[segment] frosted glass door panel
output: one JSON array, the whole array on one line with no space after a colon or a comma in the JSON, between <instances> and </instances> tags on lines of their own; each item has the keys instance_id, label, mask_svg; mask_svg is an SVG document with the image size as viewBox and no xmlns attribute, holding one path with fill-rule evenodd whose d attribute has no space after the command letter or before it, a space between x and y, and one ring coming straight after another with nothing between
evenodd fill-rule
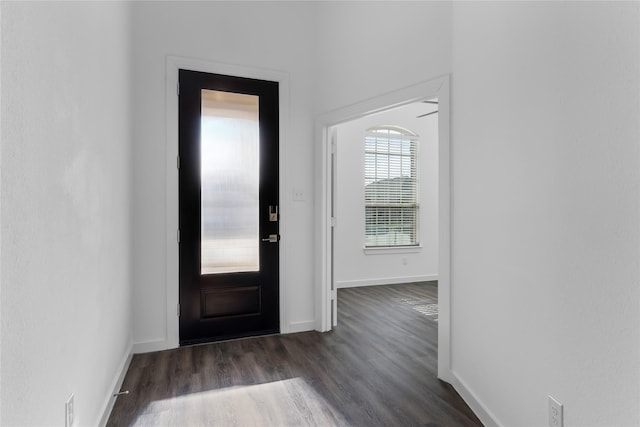
<instances>
[{"instance_id":1,"label":"frosted glass door panel","mask_svg":"<svg viewBox=\"0 0 640 427\"><path fill-rule=\"evenodd\" d=\"M201 274L209 274L259 271L259 145L259 97L255 96L211 90L202 90L200 151L201 157Z\"/></svg>"}]
</instances>

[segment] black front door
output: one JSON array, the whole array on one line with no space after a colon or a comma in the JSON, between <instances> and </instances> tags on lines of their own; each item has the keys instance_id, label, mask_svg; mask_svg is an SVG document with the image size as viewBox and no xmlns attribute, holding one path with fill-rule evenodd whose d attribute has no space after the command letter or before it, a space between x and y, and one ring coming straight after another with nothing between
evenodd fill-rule
<instances>
[{"instance_id":1,"label":"black front door","mask_svg":"<svg viewBox=\"0 0 640 427\"><path fill-rule=\"evenodd\" d=\"M279 163L279 117L278 82L267 81L184 70L179 71L179 215L180 345L279 332L279 218L278 211Z\"/></svg>"}]
</instances>

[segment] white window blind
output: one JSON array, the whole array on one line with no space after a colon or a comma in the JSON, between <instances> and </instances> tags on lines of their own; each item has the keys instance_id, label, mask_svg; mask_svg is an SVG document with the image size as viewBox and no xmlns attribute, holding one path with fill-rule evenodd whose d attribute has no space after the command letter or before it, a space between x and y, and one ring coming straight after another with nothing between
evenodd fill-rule
<instances>
[{"instance_id":1,"label":"white window blind","mask_svg":"<svg viewBox=\"0 0 640 427\"><path fill-rule=\"evenodd\" d=\"M365 247L415 246L419 244L418 227L417 170L417 150L418 136L408 130L392 126L382 126L368 129L365 136Z\"/></svg>"}]
</instances>

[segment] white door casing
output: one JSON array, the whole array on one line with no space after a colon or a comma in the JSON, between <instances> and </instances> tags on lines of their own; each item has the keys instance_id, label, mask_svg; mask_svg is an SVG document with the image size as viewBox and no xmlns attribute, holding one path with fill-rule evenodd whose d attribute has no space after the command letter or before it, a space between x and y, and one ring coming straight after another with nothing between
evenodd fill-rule
<instances>
[{"instance_id":1,"label":"white door casing","mask_svg":"<svg viewBox=\"0 0 640 427\"><path fill-rule=\"evenodd\" d=\"M334 142L332 126L403 105L429 99L438 98L438 137L439 175L438 179L439 207L439 267L438 300L439 310L438 333L438 377L451 383L450 342L450 215L450 77L446 75L373 98L319 116L316 121L316 200L316 235L317 240L315 305L316 309L316 330L321 331L329 331L335 323L335 286L333 282L333 236L332 232L333 210L334 159L332 146Z\"/></svg>"},{"instance_id":2,"label":"white door casing","mask_svg":"<svg viewBox=\"0 0 640 427\"><path fill-rule=\"evenodd\" d=\"M135 352L146 352L179 347L179 320L177 315L179 282L178 275L178 246L177 241L178 219L178 178L177 167L178 145L178 70L182 69L274 81L279 82L280 136L280 151L279 155L280 173L280 194L286 194L286 155L288 138L290 77L287 72L229 64L176 56L167 56L166 61L166 232L166 331L164 339L144 343L136 344ZM290 330L286 314L286 291L285 274L280 275L280 327L283 334ZM285 246L286 242L286 215L281 215L280 234L283 238L280 243L280 272L286 272ZM280 204L280 212L285 213L288 209L288 202L286 197L282 197Z\"/></svg>"}]
</instances>

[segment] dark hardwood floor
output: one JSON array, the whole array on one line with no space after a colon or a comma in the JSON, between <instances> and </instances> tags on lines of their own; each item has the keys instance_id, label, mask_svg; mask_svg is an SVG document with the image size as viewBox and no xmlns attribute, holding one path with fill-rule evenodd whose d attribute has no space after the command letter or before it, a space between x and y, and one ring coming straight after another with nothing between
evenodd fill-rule
<instances>
[{"instance_id":1,"label":"dark hardwood floor","mask_svg":"<svg viewBox=\"0 0 640 427\"><path fill-rule=\"evenodd\" d=\"M307 332L294 334L269 336L195 346L134 356L122 388L131 392L118 398L108 422L109 426L408 426L482 426L480 422L452 388L436 378L437 342L437 287L435 282L342 289L338 290L338 327L330 333Z\"/></svg>"}]
</instances>

